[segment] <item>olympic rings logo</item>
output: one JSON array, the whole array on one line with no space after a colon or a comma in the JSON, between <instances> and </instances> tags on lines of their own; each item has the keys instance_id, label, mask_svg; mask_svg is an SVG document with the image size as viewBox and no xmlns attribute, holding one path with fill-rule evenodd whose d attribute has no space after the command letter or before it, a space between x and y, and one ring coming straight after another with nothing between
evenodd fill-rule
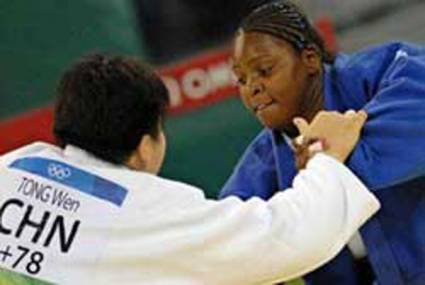
<instances>
[{"instance_id":1,"label":"olympic rings logo","mask_svg":"<svg viewBox=\"0 0 425 285\"><path fill-rule=\"evenodd\" d=\"M68 168L58 164L50 163L48 166L48 175L51 177L61 180L68 178L72 175L71 170Z\"/></svg>"}]
</instances>

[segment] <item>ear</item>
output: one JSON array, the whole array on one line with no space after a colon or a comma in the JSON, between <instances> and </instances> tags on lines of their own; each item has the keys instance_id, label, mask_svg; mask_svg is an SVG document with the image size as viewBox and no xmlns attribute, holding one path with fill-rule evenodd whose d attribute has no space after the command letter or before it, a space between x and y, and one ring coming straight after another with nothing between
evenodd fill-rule
<instances>
[{"instance_id":1,"label":"ear","mask_svg":"<svg viewBox=\"0 0 425 285\"><path fill-rule=\"evenodd\" d=\"M144 170L146 166L147 162L147 161L151 159L152 151L152 138L148 135L144 135L140 140L139 144L138 145L128 160L126 164L129 168L136 170Z\"/></svg>"},{"instance_id":2,"label":"ear","mask_svg":"<svg viewBox=\"0 0 425 285\"><path fill-rule=\"evenodd\" d=\"M304 49L303 49L301 53L301 59L307 70L310 75L315 75L321 71L322 67L321 57L320 56L317 51L314 47L308 47Z\"/></svg>"},{"instance_id":3,"label":"ear","mask_svg":"<svg viewBox=\"0 0 425 285\"><path fill-rule=\"evenodd\" d=\"M139 144L137 148L138 155L142 161L146 163L147 162L150 160L153 153L153 147L154 143L153 138L149 135L144 135L141 139Z\"/></svg>"}]
</instances>

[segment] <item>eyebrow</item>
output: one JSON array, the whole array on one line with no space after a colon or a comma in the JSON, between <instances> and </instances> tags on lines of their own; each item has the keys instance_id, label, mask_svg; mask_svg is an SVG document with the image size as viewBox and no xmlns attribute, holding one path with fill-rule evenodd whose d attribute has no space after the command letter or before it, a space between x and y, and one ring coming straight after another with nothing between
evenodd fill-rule
<instances>
[{"instance_id":1,"label":"eyebrow","mask_svg":"<svg viewBox=\"0 0 425 285\"><path fill-rule=\"evenodd\" d=\"M240 64L237 63L233 57L231 59L230 66L232 70L236 70L234 69L239 70L241 68Z\"/></svg>"},{"instance_id":2,"label":"eyebrow","mask_svg":"<svg viewBox=\"0 0 425 285\"><path fill-rule=\"evenodd\" d=\"M230 65L230 69L233 71L240 69L240 66L239 65L234 63L233 61Z\"/></svg>"},{"instance_id":3,"label":"eyebrow","mask_svg":"<svg viewBox=\"0 0 425 285\"><path fill-rule=\"evenodd\" d=\"M247 62L248 66L249 65L256 62L260 60L266 59L267 60L271 60L274 58L271 55L267 54L262 54L258 55L248 59Z\"/></svg>"},{"instance_id":4,"label":"eyebrow","mask_svg":"<svg viewBox=\"0 0 425 285\"><path fill-rule=\"evenodd\" d=\"M274 57L268 54L264 53L265 54L260 54L252 57L247 60L246 63L247 65L251 65L256 62L263 59L269 60L273 60L274 58ZM234 60L232 58L231 68L235 70L236 68L236 70L241 68L239 64Z\"/></svg>"}]
</instances>

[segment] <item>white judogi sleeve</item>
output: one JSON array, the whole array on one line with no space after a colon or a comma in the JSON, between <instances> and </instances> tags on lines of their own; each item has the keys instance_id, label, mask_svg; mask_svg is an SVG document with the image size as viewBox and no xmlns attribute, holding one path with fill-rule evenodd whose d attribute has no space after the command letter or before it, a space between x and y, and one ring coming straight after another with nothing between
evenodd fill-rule
<instances>
[{"instance_id":1,"label":"white judogi sleeve","mask_svg":"<svg viewBox=\"0 0 425 285\"><path fill-rule=\"evenodd\" d=\"M223 285L270 284L295 278L313 270L333 258L343 247L358 228L379 209L379 202L347 168L335 160L323 154L318 154L308 163L307 168L299 173L293 182L293 188L275 195L269 201L253 198L246 202L234 197L218 201L207 200L201 192L190 186L155 177L140 191L140 197L127 204L128 208L140 207L138 214L132 210L122 216L111 233L109 246L102 263L98 265L99 272L105 272L98 282L122 282L122 284L212 284Z\"/></svg>"}]
</instances>

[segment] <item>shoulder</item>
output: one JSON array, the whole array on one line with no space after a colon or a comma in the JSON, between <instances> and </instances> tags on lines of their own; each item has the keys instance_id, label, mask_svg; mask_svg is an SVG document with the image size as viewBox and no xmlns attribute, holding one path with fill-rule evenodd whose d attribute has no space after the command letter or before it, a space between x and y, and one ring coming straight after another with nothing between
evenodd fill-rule
<instances>
[{"instance_id":1,"label":"shoulder","mask_svg":"<svg viewBox=\"0 0 425 285\"><path fill-rule=\"evenodd\" d=\"M139 193L144 193L143 195L149 193L153 193L166 196L162 196L169 198L177 196L185 196L189 195L196 196L204 196L203 191L196 187L186 183L161 177L148 173L126 169L100 168L91 169L99 175L105 178L120 184L121 185L132 192Z\"/></svg>"},{"instance_id":2,"label":"shoulder","mask_svg":"<svg viewBox=\"0 0 425 285\"><path fill-rule=\"evenodd\" d=\"M170 179L165 178L148 173L137 171L129 170L115 169L113 170L105 170L105 174L109 177L120 181L128 187L131 188L145 188L160 189L166 191L187 191L195 193L202 192L200 189L192 185L182 182Z\"/></svg>"},{"instance_id":3,"label":"shoulder","mask_svg":"<svg viewBox=\"0 0 425 285\"><path fill-rule=\"evenodd\" d=\"M333 69L340 72L344 72L355 71L359 69L366 69L370 67L375 67L376 64L381 65L388 65L393 59L396 53L404 44L397 42L378 45L368 47L359 51L349 54L343 53L339 53L336 58L335 62L332 66Z\"/></svg>"},{"instance_id":4,"label":"shoulder","mask_svg":"<svg viewBox=\"0 0 425 285\"><path fill-rule=\"evenodd\" d=\"M34 142L36 143L29 144L0 156L0 164L5 165L6 165L19 158L29 156L33 156L37 155L46 151L51 151L60 152L60 148L56 146L47 143L41 142Z\"/></svg>"},{"instance_id":5,"label":"shoulder","mask_svg":"<svg viewBox=\"0 0 425 285\"><path fill-rule=\"evenodd\" d=\"M398 57L404 53L414 55L425 54L424 48L410 43L402 42L390 42L384 44L371 46L351 54L339 53L336 58L335 62L332 66L333 70L338 72L351 73L354 75L360 70L367 73L369 71L378 71L390 66Z\"/></svg>"},{"instance_id":6,"label":"shoulder","mask_svg":"<svg viewBox=\"0 0 425 285\"><path fill-rule=\"evenodd\" d=\"M346 102L350 102L348 108L359 108L369 101L375 96L382 85L383 80L390 78L393 71L405 67L407 55L409 59L414 59L425 62L425 53L423 47L403 42L391 42L389 43L372 46L354 53L350 54L341 53L336 56L335 62L331 65L325 65L324 83L326 88L334 98L336 93L338 98L342 98L341 101Z\"/></svg>"}]
</instances>

